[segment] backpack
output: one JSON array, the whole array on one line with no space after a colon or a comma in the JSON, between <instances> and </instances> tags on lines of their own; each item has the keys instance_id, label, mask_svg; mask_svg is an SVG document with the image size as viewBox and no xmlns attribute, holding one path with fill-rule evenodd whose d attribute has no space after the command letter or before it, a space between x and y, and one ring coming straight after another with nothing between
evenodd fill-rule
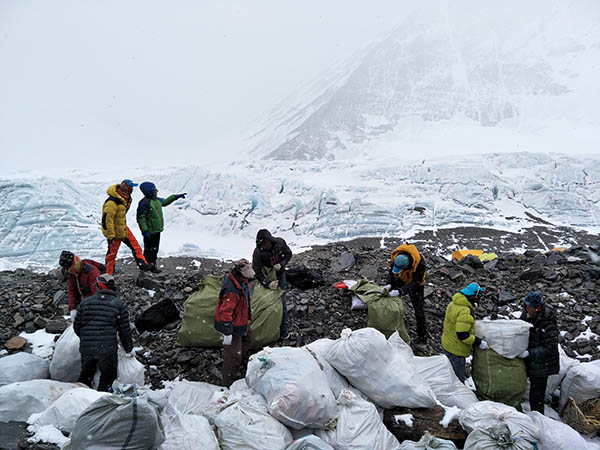
<instances>
[{"instance_id":1,"label":"backpack","mask_svg":"<svg viewBox=\"0 0 600 450\"><path fill-rule=\"evenodd\" d=\"M322 274L316 270L312 270L305 268L292 268L286 270L286 278L288 282L296 288L303 290L314 288L324 285L324 280Z\"/></svg>"},{"instance_id":2,"label":"backpack","mask_svg":"<svg viewBox=\"0 0 600 450\"><path fill-rule=\"evenodd\" d=\"M146 331L156 331L161 329L166 325L180 318L179 310L171 299L166 298L148 308L139 315L135 320L135 326L140 334Z\"/></svg>"}]
</instances>

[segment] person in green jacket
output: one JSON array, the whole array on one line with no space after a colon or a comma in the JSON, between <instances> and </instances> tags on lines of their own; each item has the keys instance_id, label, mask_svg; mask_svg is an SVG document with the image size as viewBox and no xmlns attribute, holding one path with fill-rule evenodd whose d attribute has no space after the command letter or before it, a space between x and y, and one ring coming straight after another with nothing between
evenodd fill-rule
<instances>
[{"instance_id":1,"label":"person in green jacket","mask_svg":"<svg viewBox=\"0 0 600 450\"><path fill-rule=\"evenodd\" d=\"M144 256L148 264L152 266L151 271L155 273L160 273L160 269L156 265L156 261L159 248L160 238L160 234L164 228L164 223L162 209L163 206L167 206L176 200L185 197L187 193L172 195L164 199L157 196L158 191L154 183L146 182L140 184L140 188L144 195L143 199L139 201L137 211L137 221L143 236L144 244Z\"/></svg>"},{"instance_id":2,"label":"person in green jacket","mask_svg":"<svg viewBox=\"0 0 600 450\"><path fill-rule=\"evenodd\" d=\"M455 373L462 383L465 381L465 365L466 359L471 353L473 346L478 346L482 349L490 348L487 343L474 335L475 320L474 315L474 310L480 297L483 293L483 289L476 283L471 283L454 295L446 310L441 341L444 352L449 359Z\"/></svg>"}]
</instances>

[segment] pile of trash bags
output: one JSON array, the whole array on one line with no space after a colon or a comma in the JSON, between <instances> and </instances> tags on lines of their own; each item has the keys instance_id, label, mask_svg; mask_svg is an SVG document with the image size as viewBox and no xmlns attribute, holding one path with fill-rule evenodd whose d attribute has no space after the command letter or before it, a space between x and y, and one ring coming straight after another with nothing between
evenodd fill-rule
<instances>
[{"instance_id":1,"label":"pile of trash bags","mask_svg":"<svg viewBox=\"0 0 600 450\"><path fill-rule=\"evenodd\" d=\"M457 450L455 442L424 433L419 440L399 440L383 421L383 409L406 408L428 409L442 405L447 410L455 410L460 425L467 433L463 449L540 450L587 449L587 444L581 435L566 424L537 413L523 414L510 405L488 400L480 401L472 390L457 379L446 356L416 357L397 330L388 338L374 327L356 330L344 329L339 339L321 339L301 348L281 347L264 349L250 357L245 378L237 381L227 388L202 382L174 381L159 390L151 390L135 370L124 377L134 381L130 383L114 382L112 393L100 393L78 383L44 379L26 379L34 372L47 378L53 372L36 359L18 354L0 358L0 367L9 367L10 360L19 363L1 379L11 382L0 387L0 422L26 421L33 436L48 436L48 430L55 430L62 449L133 449L190 450L200 448L210 450L261 450L266 448L280 450ZM598 396L597 363L573 364L566 359L568 368L554 384L571 399L586 400ZM72 357L73 335L67 329L52 359ZM497 346L479 359L491 359L490 367L495 367L494 357L515 361L502 355L518 351L510 346ZM74 362L55 360L54 375L69 378L69 367ZM486 338L493 341L492 333L486 329Z\"/></svg>"}]
</instances>

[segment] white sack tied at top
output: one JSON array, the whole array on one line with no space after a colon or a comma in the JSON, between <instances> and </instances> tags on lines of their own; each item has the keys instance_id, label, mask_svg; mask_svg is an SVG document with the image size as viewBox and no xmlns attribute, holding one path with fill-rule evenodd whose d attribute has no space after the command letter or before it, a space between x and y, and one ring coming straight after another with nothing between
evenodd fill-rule
<instances>
[{"instance_id":1,"label":"white sack tied at top","mask_svg":"<svg viewBox=\"0 0 600 450\"><path fill-rule=\"evenodd\" d=\"M504 425L509 429L512 435L525 437L532 442L540 442L542 437L539 429L532 419L525 414L518 412L514 407L491 401L481 401L470 406L462 411L459 416L459 421L462 427L468 432L479 429L488 429L492 427Z\"/></svg>"},{"instance_id":2,"label":"white sack tied at top","mask_svg":"<svg viewBox=\"0 0 600 450\"><path fill-rule=\"evenodd\" d=\"M517 319L513 320L505 319L500 319L496 320L476 320L474 334L481 339L486 341L491 349L502 356L509 359L514 359L520 354L527 350L529 343L529 331L532 326L530 323Z\"/></svg>"},{"instance_id":3,"label":"white sack tied at top","mask_svg":"<svg viewBox=\"0 0 600 450\"><path fill-rule=\"evenodd\" d=\"M284 424L294 429L311 428L327 428L336 416L336 401L325 374L317 361L307 349L286 347L272 348L267 348L249 358L246 376L248 386L265 397L269 413Z\"/></svg>"},{"instance_id":4,"label":"white sack tied at top","mask_svg":"<svg viewBox=\"0 0 600 450\"><path fill-rule=\"evenodd\" d=\"M343 389L338 399L338 417L337 424L334 430L317 430L316 434L336 449L353 450L396 450L400 448L400 444L396 438L385 426L375 406L371 403L362 399L349 390Z\"/></svg>"},{"instance_id":5,"label":"white sack tied at top","mask_svg":"<svg viewBox=\"0 0 600 450\"><path fill-rule=\"evenodd\" d=\"M348 379L351 385L359 389L378 405L384 408L402 407L417 408L433 408L436 404L436 396L427 383L419 374L415 366L390 344L382 333L373 328L364 328L355 331L344 329L340 338L331 347L327 355L327 361L337 370Z\"/></svg>"}]
</instances>

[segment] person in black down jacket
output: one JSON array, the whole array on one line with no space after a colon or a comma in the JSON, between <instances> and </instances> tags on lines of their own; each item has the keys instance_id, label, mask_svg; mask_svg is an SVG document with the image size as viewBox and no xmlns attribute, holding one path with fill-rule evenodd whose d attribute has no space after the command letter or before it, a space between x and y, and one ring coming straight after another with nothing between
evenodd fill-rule
<instances>
[{"instance_id":1,"label":"person in black down jacket","mask_svg":"<svg viewBox=\"0 0 600 450\"><path fill-rule=\"evenodd\" d=\"M548 376L559 373L560 365L558 346L558 331L556 319L553 309L544 303L542 296L539 292L529 292L524 300L524 309L520 318L534 325L530 330L528 349L518 356L525 359L527 374L530 379L530 402L531 410L544 414L544 398L547 384Z\"/></svg>"},{"instance_id":2,"label":"person in black down jacket","mask_svg":"<svg viewBox=\"0 0 600 450\"><path fill-rule=\"evenodd\" d=\"M252 267L255 273L255 278L264 286L275 291L279 286L283 291L281 298L283 309L282 320L280 326L280 336L283 340L289 337L288 328L288 315L285 297L287 286L285 268L293 255L285 240L281 238L273 237L269 231L265 229L258 230L256 238L256 247L253 253L252 263ZM275 268L276 280L268 278L264 269Z\"/></svg>"},{"instance_id":3,"label":"person in black down jacket","mask_svg":"<svg viewBox=\"0 0 600 450\"><path fill-rule=\"evenodd\" d=\"M97 366L100 371L98 391L107 391L117 377L118 357L117 333L126 352L130 353L133 347L127 307L117 294L114 278L111 274L102 274L97 278L98 288L97 292L93 295L84 299L78 306L74 324L74 331L80 338L81 369L80 376L78 381L91 387L92 382Z\"/></svg>"}]
</instances>

